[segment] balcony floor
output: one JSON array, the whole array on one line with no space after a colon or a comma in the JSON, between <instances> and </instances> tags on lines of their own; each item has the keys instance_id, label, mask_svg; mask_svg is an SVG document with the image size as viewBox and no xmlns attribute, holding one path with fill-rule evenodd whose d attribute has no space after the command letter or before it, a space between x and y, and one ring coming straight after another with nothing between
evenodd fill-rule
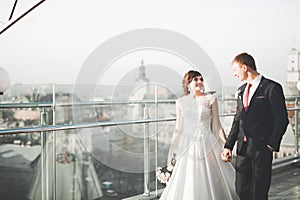
<instances>
[{"instance_id":1,"label":"balcony floor","mask_svg":"<svg viewBox=\"0 0 300 200\"><path fill-rule=\"evenodd\" d=\"M283 200L300 199L300 166L296 165L289 169L287 169L273 175L272 179L272 183L269 194L269 200Z\"/></svg>"}]
</instances>

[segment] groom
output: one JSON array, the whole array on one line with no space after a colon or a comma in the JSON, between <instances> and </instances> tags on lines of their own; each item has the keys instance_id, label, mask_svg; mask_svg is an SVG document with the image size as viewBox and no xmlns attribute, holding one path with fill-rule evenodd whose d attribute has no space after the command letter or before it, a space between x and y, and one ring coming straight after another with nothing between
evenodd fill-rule
<instances>
[{"instance_id":1,"label":"groom","mask_svg":"<svg viewBox=\"0 0 300 200\"><path fill-rule=\"evenodd\" d=\"M246 53L241 53L234 58L232 62L232 68L234 75L242 81L247 81L238 89L239 95L237 102L237 108L233 123L221 156L224 161L228 162L232 155L232 150L237 140L236 176L236 191L241 200L261 200L268 199L268 193L271 181L273 150L278 153L283 134L285 133L288 123L288 119L284 95L280 84L264 77L257 72L255 62L252 56Z\"/></svg>"}]
</instances>

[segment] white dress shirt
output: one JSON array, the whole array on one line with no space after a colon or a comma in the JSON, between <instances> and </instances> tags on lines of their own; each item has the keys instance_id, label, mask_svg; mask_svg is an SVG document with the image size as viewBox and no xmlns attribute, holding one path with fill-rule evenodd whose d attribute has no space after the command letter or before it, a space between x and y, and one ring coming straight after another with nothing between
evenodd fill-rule
<instances>
[{"instance_id":1,"label":"white dress shirt","mask_svg":"<svg viewBox=\"0 0 300 200\"><path fill-rule=\"evenodd\" d=\"M250 105L250 102L254 94L260 83L262 76L263 75L258 75L255 79L250 82L252 86L251 87L249 93L248 101L248 105ZM245 95L247 90L249 86L249 85L248 83L244 91L243 98L244 99L245 99Z\"/></svg>"}]
</instances>

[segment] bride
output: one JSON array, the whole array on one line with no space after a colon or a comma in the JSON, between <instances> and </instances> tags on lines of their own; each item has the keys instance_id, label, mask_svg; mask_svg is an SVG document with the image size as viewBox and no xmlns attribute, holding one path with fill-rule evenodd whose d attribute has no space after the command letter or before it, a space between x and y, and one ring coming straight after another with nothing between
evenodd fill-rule
<instances>
[{"instance_id":1,"label":"bride","mask_svg":"<svg viewBox=\"0 0 300 200\"><path fill-rule=\"evenodd\" d=\"M171 160L175 154L176 163L171 176L161 196L160 200L198 200L202 199L207 200L226 200L239 199L236 194L234 185L235 181L235 174L234 169L231 163L226 163L222 161L220 156L222 151L223 143L225 143L226 137L220 122L218 114L218 103L216 97L211 94L207 94L203 92L204 88L203 79L202 75L197 71L192 70L185 73L183 81L184 95L176 100L176 126L169 152L168 161L168 165L171 165ZM214 132L211 131L211 120Z\"/></svg>"}]
</instances>

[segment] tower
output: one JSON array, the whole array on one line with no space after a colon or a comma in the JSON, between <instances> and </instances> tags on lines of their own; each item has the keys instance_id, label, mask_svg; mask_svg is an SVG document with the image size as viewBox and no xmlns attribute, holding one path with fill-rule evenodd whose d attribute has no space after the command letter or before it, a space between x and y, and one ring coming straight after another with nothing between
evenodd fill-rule
<instances>
[{"instance_id":1,"label":"tower","mask_svg":"<svg viewBox=\"0 0 300 200\"><path fill-rule=\"evenodd\" d=\"M288 56L288 60L287 75L286 84L287 94L290 95L297 95L299 94L299 90L297 88L297 84L299 80L300 82L300 52L294 48L292 48L289 53Z\"/></svg>"},{"instance_id":2,"label":"tower","mask_svg":"<svg viewBox=\"0 0 300 200\"><path fill-rule=\"evenodd\" d=\"M144 62L142 59L141 64L138 68L139 68L138 78L135 81L135 87L132 92L129 98L131 100L146 100L150 92L150 89L149 80L146 76L146 68L144 64ZM143 104L133 104L130 109L130 114L131 112L132 119L140 119L144 118L144 109L145 105ZM133 126L133 131L135 135L139 137L143 137L143 126L138 125L134 125L136 126Z\"/></svg>"},{"instance_id":3,"label":"tower","mask_svg":"<svg viewBox=\"0 0 300 200\"><path fill-rule=\"evenodd\" d=\"M142 59L141 64L139 68L139 77L135 80L137 81L142 80L144 82L149 82L148 78L146 78L146 75L144 62Z\"/></svg>"}]
</instances>

